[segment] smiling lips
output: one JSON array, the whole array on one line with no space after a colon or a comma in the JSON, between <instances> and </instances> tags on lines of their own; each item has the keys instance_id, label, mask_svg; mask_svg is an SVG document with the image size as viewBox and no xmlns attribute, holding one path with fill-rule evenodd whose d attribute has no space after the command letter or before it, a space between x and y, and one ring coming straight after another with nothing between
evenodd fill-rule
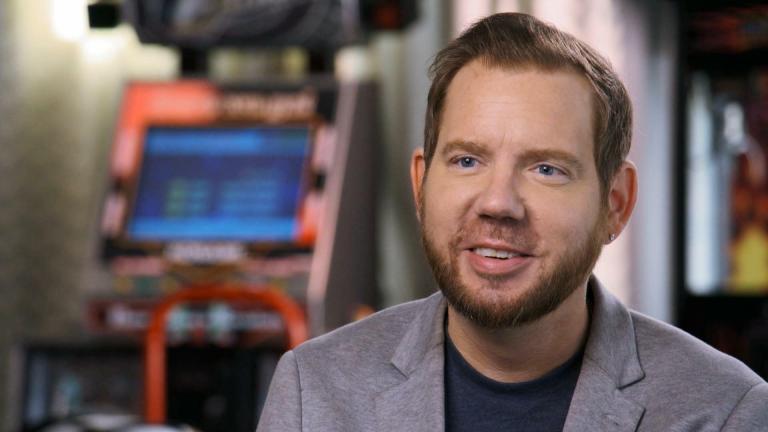
<instances>
[{"instance_id":1,"label":"smiling lips","mask_svg":"<svg viewBox=\"0 0 768 432\"><path fill-rule=\"evenodd\" d=\"M534 256L524 251L514 250L508 246L494 245L478 245L464 250L467 256L470 265L474 271L480 275L499 276L510 276L526 267L533 260Z\"/></svg>"},{"instance_id":2,"label":"smiling lips","mask_svg":"<svg viewBox=\"0 0 768 432\"><path fill-rule=\"evenodd\" d=\"M475 248L470 250L477 254L488 258L507 259L514 257L519 257L525 255L514 251L499 250L490 248Z\"/></svg>"}]
</instances>

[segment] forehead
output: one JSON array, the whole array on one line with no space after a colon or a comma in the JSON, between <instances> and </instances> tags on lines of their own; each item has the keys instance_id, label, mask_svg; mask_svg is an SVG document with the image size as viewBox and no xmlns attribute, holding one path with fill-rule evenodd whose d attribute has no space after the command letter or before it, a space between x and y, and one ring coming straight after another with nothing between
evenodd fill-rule
<instances>
[{"instance_id":1,"label":"forehead","mask_svg":"<svg viewBox=\"0 0 768 432\"><path fill-rule=\"evenodd\" d=\"M594 99L592 87L585 77L576 72L568 70L544 71L533 67L517 69L488 66L476 59L460 69L448 87L442 118L438 145L455 140L473 141L482 144L507 143L528 148L545 148L554 147L580 155L591 156L594 144Z\"/></svg>"}]
</instances>

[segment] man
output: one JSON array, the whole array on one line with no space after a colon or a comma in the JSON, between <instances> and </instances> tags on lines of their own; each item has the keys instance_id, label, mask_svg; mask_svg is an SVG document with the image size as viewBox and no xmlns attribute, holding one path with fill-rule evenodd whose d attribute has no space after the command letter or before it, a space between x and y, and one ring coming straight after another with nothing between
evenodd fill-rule
<instances>
[{"instance_id":1,"label":"man","mask_svg":"<svg viewBox=\"0 0 768 432\"><path fill-rule=\"evenodd\" d=\"M424 148L415 152L411 164L412 181L426 253L441 291L427 298L388 309L304 344L280 360L260 422L259 431L721 431L768 431L768 385L744 365L672 327L626 309L590 275L603 245L612 242L629 221L636 199L637 179L635 165L625 160L630 145L631 107L625 88L603 58L585 44L527 15L498 13L477 23L435 56L427 111Z\"/></svg>"}]
</instances>

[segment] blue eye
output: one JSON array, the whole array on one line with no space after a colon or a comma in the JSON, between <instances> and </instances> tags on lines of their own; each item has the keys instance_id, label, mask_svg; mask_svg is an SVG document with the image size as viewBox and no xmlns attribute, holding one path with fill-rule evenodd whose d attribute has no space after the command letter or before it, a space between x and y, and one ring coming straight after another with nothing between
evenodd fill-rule
<instances>
[{"instance_id":1,"label":"blue eye","mask_svg":"<svg viewBox=\"0 0 768 432\"><path fill-rule=\"evenodd\" d=\"M475 158L467 156L465 156L460 158L457 162L460 167L465 168L471 168L475 166L477 162Z\"/></svg>"},{"instance_id":2,"label":"blue eye","mask_svg":"<svg viewBox=\"0 0 768 432\"><path fill-rule=\"evenodd\" d=\"M542 164L537 166L537 172L540 174L547 176L553 176L559 173L562 173L562 171L550 165L544 164Z\"/></svg>"}]
</instances>

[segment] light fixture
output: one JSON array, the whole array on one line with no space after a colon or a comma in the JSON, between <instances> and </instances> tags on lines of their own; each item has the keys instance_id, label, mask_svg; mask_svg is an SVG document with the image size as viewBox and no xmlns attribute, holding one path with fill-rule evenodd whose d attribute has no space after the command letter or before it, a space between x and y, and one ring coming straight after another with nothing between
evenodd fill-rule
<instances>
[{"instance_id":1,"label":"light fixture","mask_svg":"<svg viewBox=\"0 0 768 432\"><path fill-rule=\"evenodd\" d=\"M50 14L53 33L59 39L70 42L75 42L80 40L85 37L87 30L86 0L49 0L50 8Z\"/></svg>"}]
</instances>

